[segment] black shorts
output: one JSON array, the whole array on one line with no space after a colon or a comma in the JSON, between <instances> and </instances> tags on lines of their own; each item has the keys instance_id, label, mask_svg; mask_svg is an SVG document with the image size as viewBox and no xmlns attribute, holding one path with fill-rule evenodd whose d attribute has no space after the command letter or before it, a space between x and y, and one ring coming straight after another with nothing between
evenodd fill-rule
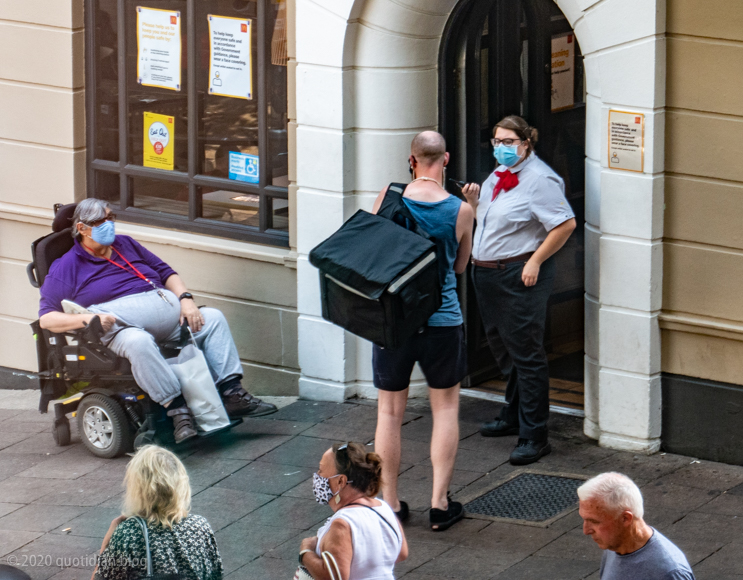
<instances>
[{"instance_id":1,"label":"black shorts","mask_svg":"<svg viewBox=\"0 0 743 580\"><path fill-rule=\"evenodd\" d=\"M373 345L373 372L374 386L380 390L391 391L402 391L409 386L411 374L415 363L419 363L429 386L435 389L452 388L466 376L466 353L463 330L463 325L458 326L436 327L430 326L424 327L397 349L389 350Z\"/></svg>"}]
</instances>

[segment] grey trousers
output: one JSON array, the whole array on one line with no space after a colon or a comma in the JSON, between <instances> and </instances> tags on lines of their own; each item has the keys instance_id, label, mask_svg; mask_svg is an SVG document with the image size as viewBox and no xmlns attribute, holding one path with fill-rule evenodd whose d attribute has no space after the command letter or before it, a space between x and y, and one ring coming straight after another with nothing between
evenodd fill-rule
<instances>
[{"instance_id":1,"label":"grey trousers","mask_svg":"<svg viewBox=\"0 0 743 580\"><path fill-rule=\"evenodd\" d=\"M140 387L157 403L167 404L181 393L179 381L160 353L158 344L178 341L180 334L180 306L178 298L171 292L163 290L170 303L166 302L153 290L88 307L91 312L111 314L117 318L116 323L101 339L114 352L130 361L133 376ZM229 378L237 376L242 377L242 369L237 351L226 320L220 310L202 307L201 312L206 324L194 336L197 346L203 351L214 381L218 384Z\"/></svg>"}]
</instances>

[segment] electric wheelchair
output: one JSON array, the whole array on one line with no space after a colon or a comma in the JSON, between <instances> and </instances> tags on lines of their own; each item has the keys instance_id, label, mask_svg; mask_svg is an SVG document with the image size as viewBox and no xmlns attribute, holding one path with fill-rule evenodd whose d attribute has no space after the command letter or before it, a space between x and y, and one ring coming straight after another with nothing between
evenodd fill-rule
<instances>
[{"instance_id":1,"label":"electric wheelchair","mask_svg":"<svg viewBox=\"0 0 743 580\"><path fill-rule=\"evenodd\" d=\"M99 457L112 458L151 443L170 445L174 442L172 434L172 419L166 416L164 408L151 400L137 384L132 374L129 361L110 350L100 340L104 332L99 318L95 316L85 328L58 334L41 328L38 319L31 324L37 348L39 386L41 391L39 411L46 414L50 402L54 401L53 437L57 445L64 446L70 443L71 435L69 415L77 420L81 440L90 452ZM71 222L76 204L55 204L52 233L36 240L32 245L33 260L27 267L28 280L36 288L40 288L53 262L72 248L74 244ZM188 332L184 325L179 343L159 346L164 358L175 357L186 342ZM212 436L243 422L241 418L231 420L228 426L200 436Z\"/></svg>"}]
</instances>

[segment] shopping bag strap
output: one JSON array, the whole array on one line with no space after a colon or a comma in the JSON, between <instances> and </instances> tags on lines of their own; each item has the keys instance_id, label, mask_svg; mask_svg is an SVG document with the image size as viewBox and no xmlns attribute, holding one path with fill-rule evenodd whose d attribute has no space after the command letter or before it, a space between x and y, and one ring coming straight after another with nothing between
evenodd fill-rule
<instances>
[{"instance_id":1,"label":"shopping bag strap","mask_svg":"<svg viewBox=\"0 0 743 580\"><path fill-rule=\"evenodd\" d=\"M343 580L337 562L331 552L325 551L322 554L322 558L326 568L330 574L331 580Z\"/></svg>"},{"instance_id":2,"label":"shopping bag strap","mask_svg":"<svg viewBox=\"0 0 743 580\"><path fill-rule=\"evenodd\" d=\"M146 523L144 519L138 516L134 516L134 518L139 524L142 529L143 534L145 542L146 553L147 569L147 577L149 578L153 576L152 569L152 560L149 541L148 529Z\"/></svg>"}]
</instances>

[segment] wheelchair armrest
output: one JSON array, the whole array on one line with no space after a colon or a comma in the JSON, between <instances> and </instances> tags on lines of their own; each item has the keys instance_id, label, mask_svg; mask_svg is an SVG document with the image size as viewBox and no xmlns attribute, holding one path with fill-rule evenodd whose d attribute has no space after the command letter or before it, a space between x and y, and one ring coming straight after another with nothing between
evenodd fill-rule
<instances>
[{"instance_id":1,"label":"wheelchair armrest","mask_svg":"<svg viewBox=\"0 0 743 580\"><path fill-rule=\"evenodd\" d=\"M75 333L76 337L84 342L98 344L102 344L101 338L105 333L99 315L94 315L84 328L76 330Z\"/></svg>"},{"instance_id":2,"label":"wheelchair armrest","mask_svg":"<svg viewBox=\"0 0 743 580\"><path fill-rule=\"evenodd\" d=\"M36 272L36 266L35 262L32 262L27 265L26 270L27 275L31 284L35 288L40 288L40 284L37 277Z\"/></svg>"}]
</instances>

